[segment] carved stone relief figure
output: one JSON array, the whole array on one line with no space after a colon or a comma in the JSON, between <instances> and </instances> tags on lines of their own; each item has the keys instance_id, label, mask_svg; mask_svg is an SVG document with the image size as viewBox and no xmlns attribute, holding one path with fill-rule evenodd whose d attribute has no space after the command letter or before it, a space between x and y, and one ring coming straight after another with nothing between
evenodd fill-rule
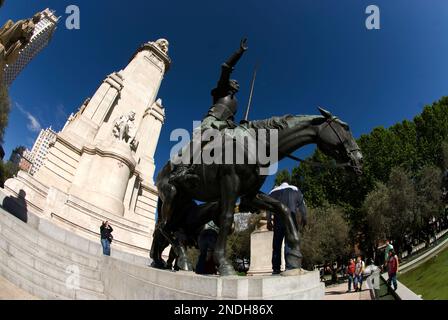
<instances>
[{"instance_id":1,"label":"carved stone relief figure","mask_svg":"<svg viewBox=\"0 0 448 320\"><path fill-rule=\"evenodd\" d=\"M138 144L135 138L136 133L136 129L134 121L135 121L135 111L130 111L129 113L121 116L115 121L113 129L113 133L114 137L121 141L127 142L134 151L137 148Z\"/></svg>"}]
</instances>

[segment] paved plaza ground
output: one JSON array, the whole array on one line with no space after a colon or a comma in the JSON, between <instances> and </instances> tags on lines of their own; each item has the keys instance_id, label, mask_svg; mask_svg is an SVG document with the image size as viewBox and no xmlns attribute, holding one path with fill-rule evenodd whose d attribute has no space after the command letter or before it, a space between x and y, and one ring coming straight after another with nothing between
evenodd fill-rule
<instances>
[{"instance_id":1,"label":"paved plaza ground","mask_svg":"<svg viewBox=\"0 0 448 320\"><path fill-rule=\"evenodd\" d=\"M354 291L347 293L347 288L348 284L346 283L326 287L325 292L325 296L324 300L371 300L371 298L370 291L366 288L364 287L361 292L354 292Z\"/></svg>"}]
</instances>

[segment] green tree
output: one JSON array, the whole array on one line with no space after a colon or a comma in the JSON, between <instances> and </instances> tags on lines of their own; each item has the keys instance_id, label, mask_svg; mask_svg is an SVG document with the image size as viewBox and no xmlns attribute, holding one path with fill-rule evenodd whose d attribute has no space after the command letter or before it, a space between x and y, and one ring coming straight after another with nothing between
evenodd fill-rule
<instances>
[{"instance_id":1,"label":"green tree","mask_svg":"<svg viewBox=\"0 0 448 320\"><path fill-rule=\"evenodd\" d=\"M248 223L248 228L239 232L234 232L229 235L227 242L227 257L235 264L234 267L237 268L235 263L237 259L245 259L250 261L250 257L251 253L250 248L250 239L252 234L256 228L262 216L257 214L250 217Z\"/></svg>"},{"instance_id":2,"label":"green tree","mask_svg":"<svg viewBox=\"0 0 448 320\"><path fill-rule=\"evenodd\" d=\"M448 141L446 140L444 140L441 144L441 153L442 165L442 169L444 170L448 169Z\"/></svg>"},{"instance_id":3,"label":"green tree","mask_svg":"<svg viewBox=\"0 0 448 320\"><path fill-rule=\"evenodd\" d=\"M416 228L424 228L431 217L435 217L437 218L442 215L444 207L442 200L442 171L437 167L433 165L430 165L423 168L418 175L416 181L416 189L418 197L417 202L417 206L421 219L416 224Z\"/></svg>"},{"instance_id":4,"label":"green tree","mask_svg":"<svg viewBox=\"0 0 448 320\"><path fill-rule=\"evenodd\" d=\"M385 203L386 210L390 223L390 236L395 240L396 248L400 251L403 246L404 236L412 233L415 231L414 226L420 221L419 212L416 207L417 201L417 195L414 184L408 172L399 167L393 168L387 185L389 192L389 204Z\"/></svg>"},{"instance_id":5,"label":"green tree","mask_svg":"<svg viewBox=\"0 0 448 320\"><path fill-rule=\"evenodd\" d=\"M430 106L426 106L421 114L415 117L414 120L416 127L416 136L418 152L421 157L419 164L421 168L425 165L431 164L439 166L443 166L443 160L441 152L442 143L448 138L448 97L444 97Z\"/></svg>"},{"instance_id":6,"label":"green tree","mask_svg":"<svg viewBox=\"0 0 448 320\"><path fill-rule=\"evenodd\" d=\"M5 181L17 175L19 168L18 166L11 162L6 162L0 161L0 187L4 188L4 185Z\"/></svg>"},{"instance_id":7,"label":"green tree","mask_svg":"<svg viewBox=\"0 0 448 320\"><path fill-rule=\"evenodd\" d=\"M344 216L343 210L339 207L326 205L318 208L309 210L308 219L308 225L304 228L301 243L301 247L304 258L303 263L304 268L311 269L315 265L347 258L351 252L351 248L349 236L349 225Z\"/></svg>"},{"instance_id":8,"label":"green tree","mask_svg":"<svg viewBox=\"0 0 448 320\"><path fill-rule=\"evenodd\" d=\"M277 185L277 186L286 181L286 182L291 183L291 175L289 171L285 169L277 173L275 181L275 185Z\"/></svg>"},{"instance_id":9,"label":"green tree","mask_svg":"<svg viewBox=\"0 0 448 320\"><path fill-rule=\"evenodd\" d=\"M379 244L385 240L389 236L391 232L390 209L389 205L390 205L389 191L387 187L384 183L378 182L374 190L373 190L367 195L362 208L366 218L367 227L366 238L367 243L369 247L368 253L373 256L376 252Z\"/></svg>"}]
</instances>

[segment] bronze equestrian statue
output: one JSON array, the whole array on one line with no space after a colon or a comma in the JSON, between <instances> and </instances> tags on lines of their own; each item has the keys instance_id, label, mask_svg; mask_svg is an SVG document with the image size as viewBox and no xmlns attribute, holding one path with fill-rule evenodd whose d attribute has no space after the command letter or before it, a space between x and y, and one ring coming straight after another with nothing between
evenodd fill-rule
<instances>
[{"instance_id":1,"label":"bronze equestrian statue","mask_svg":"<svg viewBox=\"0 0 448 320\"><path fill-rule=\"evenodd\" d=\"M271 211L282 219L286 227L286 241L291 249L286 257L288 263L295 269L301 269L302 256L300 251L298 227L294 223L288 209L278 201L259 191L267 177L260 172L267 166L256 156L255 163L234 164L206 163L194 164L176 164L170 160L159 173L156 180L156 185L159 191L158 220L154 235L150 256L153 260L152 266L165 269L166 265L162 257L162 252L170 243L177 257L177 267L182 270L192 270L192 265L187 259L185 245L189 235L212 219L220 229L214 253L214 259L219 268L220 275L225 276L235 274L232 264L226 259L226 241L232 225L235 205L240 197L240 206L255 212L263 210ZM229 82L227 88L228 95L216 100L208 115L212 117L204 125L221 130L221 135L229 137L250 137L260 141L259 134L268 130L275 130L278 135L277 153L279 162L296 150L308 144L316 144L323 153L346 165L360 174L362 169L362 154L347 124L343 122L326 110L319 108L321 115L309 116L295 116L289 115L262 120L245 122L237 126L232 121L237 108L234 99L236 87ZM232 145L233 150L244 154L244 159L248 159L250 155L248 149ZM247 48L243 40L236 57L240 56ZM269 138L264 140L265 147L273 143ZM201 205L196 204L195 200L205 203ZM207 146L201 143L201 149ZM214 112L221 109L221 113ZM221 104L225 105L220 109Z\"/></svg>"}]
</instances>

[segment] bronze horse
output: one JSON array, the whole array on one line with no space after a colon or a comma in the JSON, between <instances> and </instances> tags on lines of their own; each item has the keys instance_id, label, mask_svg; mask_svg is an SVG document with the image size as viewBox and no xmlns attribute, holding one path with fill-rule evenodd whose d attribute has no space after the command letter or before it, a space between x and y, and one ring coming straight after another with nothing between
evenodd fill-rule
<instances>
[{"instance_id":1,"label":"bronze horse","mask_svg":"<svg viewBox=\"0 0 448 320\"><path fill-rule=\"evenodd\" d=\"M185 244L189 235L194 234L197 229L213 219L220 229L213 258L219 267L220 276L233 275L235 272L232 265L226 258L226 243L233 221L234 209L238 198L241 198L240 206L251 209L251 212L263 210L271 211L282 219L286 227L286 242L291 249L286 257L289 265L296 269L301 269L302 256L300 251L298 230L288 210L282 203L259 191L266 179L266 175L260 175L260 163L252 164L195 164L190 168L199 179L192 184L187 182L174 185L170 183L170 175L173 171L173 164L169 161L157 176L156 183L159 193L158 223L154 232L154 237L150 255L153 260L153 266L163 268L164 262L161 256L163 250L170 243L177 257L177 265L182 270L193 270L186 256ZM247 134L247 129L252 129L256 132L262 129L278 130L278 161L305 145L314 144L325 154L353 169L359 175L362 169L362 154L350 131L349 126L327 111L319 108L321 115L307 116L292 116L274 117L266 120L250 121L234 129L226 129L230 135ZM205 202L198 206L194 200Z\"/></svg>"}]
</instances>

